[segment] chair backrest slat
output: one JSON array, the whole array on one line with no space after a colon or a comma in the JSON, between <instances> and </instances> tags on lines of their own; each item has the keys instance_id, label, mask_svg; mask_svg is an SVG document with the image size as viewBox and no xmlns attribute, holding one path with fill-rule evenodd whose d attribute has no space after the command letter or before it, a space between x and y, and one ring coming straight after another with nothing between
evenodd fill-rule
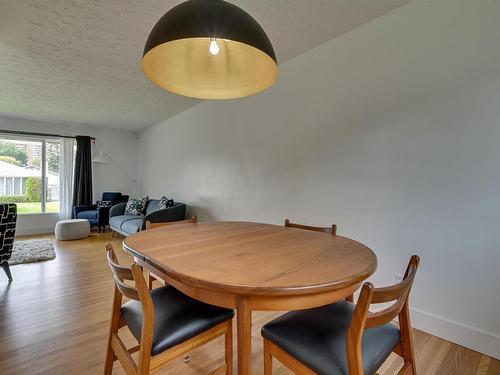
<instances>
[{"instance_id":1,"label":"chair backrest slat","mask_svg":"<svg viewBox=\"0 0 500 375\"><path fill-rule=\"evenodd\" d=\"M396 301L385 309L367 315L366 324L366 328L375 327L392 321L401 311L407 300L409 294L418 268L419 260L418 256L413 255L411 258L404 277L403 281L392 286L379 288L374 288L370 304L379 303L384 303L392 301Z\"/></svg>"},{"instance_id":2,"label":"chair backrest slat","mask_svg":"<svg viewBox=\"0 0 500 375\"><path fill-rule=\"evenodd\" d=\"M289 219L285 219L284 227L288 227L314 231L328 233L334 235L336 235L337 226L334 224L331 225L331 227L320 227L305 225L290 222Z\"/></svg>"},{"instance_id":3,"label":"chair backrest slat","mask_svg":"<svg viewBox=\"0 0 500 375\"><path fill-rule=\"evenodd\" d=\"M131 299L138 300L140 300L139 294L137 289L126 284L121 280L117 277L115 275L114 279L116 287L117 287L121 294Z\"/></svg>"},{"instance_id":4,"label":"chair backrest slat","mask_svg":"<svg viewBox=\"0 0 500 375\"><path fill-rule=\"evenodd\" d=\"M108 263L115 277L121 281L126 280L134 280L132 272L130 268L119 264L113 249L112 247L108 247L109 244L106 245Z\"/></svg>"},{"instance_id":5,"label":"chair backrest slat","mask_svg":"<svg viewBox=\"0 0 500 375\"><path fill-rule=\"evenodd\" d=\"M411 286L414 278L406 278L401 282L392 286L377 288L374 289L373 297L371 301L372 304L377 303L384 303L396 300L405 294Z\"/></svg>"},{"instance_id":6,"label":"chair backrest slat","mask_svg":"<svg viewBox=\"0 0 500 375\"><path fill-rule=\"evenodd\" d=\"M152 229L154 228L168 226L180 224L190 224L188 223L196 224L198 221L197 216L193 216L192 218L180 221L166 222L156 222L146 221L146 230Z\"/></svg>"},{"instance_id":7,"label":"chair backrest slat","mask_svg":"<svg viewBox=\"0 0 500 375\"><path fill-rule=\"evenodd\" d=\"M403 279L400 283L387 287L374 288L372 299L370 303L382 303L397 300L401 298L407 299L406 298L411 288L418 268L419 260L418 256L414 255L411 258Z\"/></svg>"},{"instance_id":8,"label":"chair backrest slat","mask_svg":"<svg viewBox=\"0 0 500 375\"><path fill-rule=\"evenodd\" d=\"M113 273L115 285L120 293L125 296L132 299L141 301L141 303L151 305L152 303L150 295L143 276L141 267L135 264L130 267L120 265L112 246L110 243L106 244L107 257L108 263ZM124 281L133 281L134 285L127 285Z\"/></svg>"},{"instance_id":9,"label":"chair backrest slat","mask_svg":"<svg viewBox=\"0 0 500 375\"><path fill-rule=\"evenodd\" d=\"M349 373L356 374L363 374L362 349L362 339L364 330L389 323L398 315L402 324L402 337L404 330L410 330L404 325L408 322L404 317L405 311L408 312L408 299L411 289L420 261L419 256L413 255L410 260L402 282L392 286L380 288L374 288L372 284L368 282L363 285L350 325L348 332L347 343L347 352ZM370 304L390 302L395 300L389 307L373 313L369 312Z\"/></svg>"},{"instance_id":10,"label":"chair backrest slat","mask_svg":"<svg viewBox=\"0 0 500 375\"><path fill-rule=\"evenodd\" d=\"M390 322L397 316L398 316L406 302L406 298L399 298L397 301L387 308L377 312L372 313L368 313L365 325L365 329L376 327Z\"/></svg>"}]
</instances>

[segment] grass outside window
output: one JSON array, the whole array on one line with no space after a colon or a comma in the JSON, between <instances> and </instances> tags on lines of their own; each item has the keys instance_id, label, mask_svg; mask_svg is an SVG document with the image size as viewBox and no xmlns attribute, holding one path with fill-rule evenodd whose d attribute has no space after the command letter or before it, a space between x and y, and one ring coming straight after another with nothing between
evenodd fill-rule
<instances>
[{"instance_id":1,"label":"grass outside window","mask_svg":"<svg viewBox=\"0 0 500 375\"><path fill-rule=\"evenodd\" d=\"M18 214L20 214L41 213L41 202L31 202L27 203L16 203L17 205L17 210ZM59 211L59 202L57 201L54 201L50 202L46 202L46 209L45 213L58 213Z\"/></svg>"}]
</instances>

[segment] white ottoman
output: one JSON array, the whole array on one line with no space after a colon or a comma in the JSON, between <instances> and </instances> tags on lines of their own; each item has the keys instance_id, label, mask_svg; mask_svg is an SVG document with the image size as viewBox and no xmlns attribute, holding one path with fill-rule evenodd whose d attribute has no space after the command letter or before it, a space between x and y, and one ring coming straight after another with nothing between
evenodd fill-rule
<instances>
[{"instance_id":1,"label":"white ottoman","mask_svg":"<svg viewBox=\"0 0 500 375\"><path fill-rule=\"evenodd\" d=\"M57 240L73 240L80 239L88 237L90 230L90 224L88 220L84 219L69 219L67 220L62 220L56 223L55 231L55 235Z\"/></svg>"}]
</instances>

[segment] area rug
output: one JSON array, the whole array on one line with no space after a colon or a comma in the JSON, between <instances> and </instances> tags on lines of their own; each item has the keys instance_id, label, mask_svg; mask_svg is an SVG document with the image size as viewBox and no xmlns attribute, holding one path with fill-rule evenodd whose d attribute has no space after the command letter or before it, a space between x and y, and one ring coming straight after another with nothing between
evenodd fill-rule
<instances>
[{"instance_id":1,"label":"area rug","mask_svg":"<svg viewBox=\"0 0 500 375\"><path fill-rule=\"evenodd\" d=\"M55 258L56 254L54 249L53 240L45 238L43 239L35 239L16 241L14 243L12 255L9 264L12 265L50 260Z\"/></svg>"}]
</instances>

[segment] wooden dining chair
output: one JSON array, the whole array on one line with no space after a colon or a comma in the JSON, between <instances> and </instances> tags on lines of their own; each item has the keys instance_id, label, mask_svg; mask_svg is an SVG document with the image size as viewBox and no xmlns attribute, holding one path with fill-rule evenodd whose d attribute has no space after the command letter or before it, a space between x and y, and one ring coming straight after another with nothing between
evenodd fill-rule
<instances>
[{"instance_id":1,"label":"wooden dining chair","mask_svg":"<svg viewBox=\"0 0 500 375\"><path fill-rule=\"evenodd\" d=\"M120 265L111 244L106 244L107 259L113 273L115 284L111 322L104 371L104 375L112 374L114 361L119 360L127 375L144 375L156 370L177 357L220 336L225 335L225 365L217 370L225 370L226 375L232 375L232 321L234 314L232 310L209 305L190 298L171 286L157 288L152 291L148 290L141 267L134 263L129 267ZM140 344L128 350L118 333L121 327L127 327ZM129 297L129 301L122 305L122 296ZM138 361L134 361L131 355L138 352Z\"/></svg>"},{"instance_id":2,"label":"wooden dining chair","mask_svg":"<svg viewBox=\"0 0 500 375\"><path fill-rule=\"evenodd\" d=\"M179 224L187 224L191 223L196 224L198 221L197 216L194 216L190 218L185 220L169 222L156 222L146 221L146 230L148 230L159 227L168 226Z\"/></svg>"},{"instance_id":3,"label":"wooden dining chair","mask_svg":"<svg viewBox=\"0 0 500 375\"><path fill-rule=\"evenodd\" d=\"M290 219L285 219L284 227L288 227L301 229L328 233L334 235L336 235L337 225L333 224L329 227L320 227L305 225L293 223L288 220Z\"/></svg>"},{"instance_id":4,"label":"wooden dining chair","mask_svg":"<svg viewBox=\"0 0 500 375\"><path fill-rule=\"evenodd\" d=\"M360 296L356 305L347 301L342 301L322 307L288 313L268 323L261 329L264 340L264 375L272 375L272 357L277 359L297 374L302 375L324 374L333 375L355 375L374 374L393 351L404 359L404 365L397 374L409 373L416 375L415 359L412 339L408 298L419 264L419 257L415 255L411 258L402 282L388 287L376 288L370 283L364 283ZM395 301L388 307L373 313L368 311L371 304L385 303ZM399 315L399 328L390 322Z\"/></svg>"},{"instance_id":5,"label":"wooden dining chair","mask_svg":"<svg viewBox=\"0 0 500 375\"><path fill-rule=\"evenodd\" d=\"M337 228L337 224L333 224L329 227L321 227L305 225L290 222L289 219L285 219L284 226L287 227L314 231L328 233L334 235L336 235ZM350 295L344 299L348 300L349 302L354 302L354 295Z\"/></svg>"},{"instance_id":6,"label":"wooden dining chair","mask_svg":"<svg viewBox=\"0 0 500 375\"><path fill-rule=\"evenodd\" d=\"M146 221L146 230L148 230L160 227L169 226L180 224L196 224L198 221L197 216L194 216L189 219L184 220L180 221L166 222L159 222L155 223L155 222ZM151 291L153 288L153 284L154 280L157 280L165 285L165 281L162 278L155 275L148 270L146 270L148 283L148 287Z\"/></svg>"}]
</instances>

